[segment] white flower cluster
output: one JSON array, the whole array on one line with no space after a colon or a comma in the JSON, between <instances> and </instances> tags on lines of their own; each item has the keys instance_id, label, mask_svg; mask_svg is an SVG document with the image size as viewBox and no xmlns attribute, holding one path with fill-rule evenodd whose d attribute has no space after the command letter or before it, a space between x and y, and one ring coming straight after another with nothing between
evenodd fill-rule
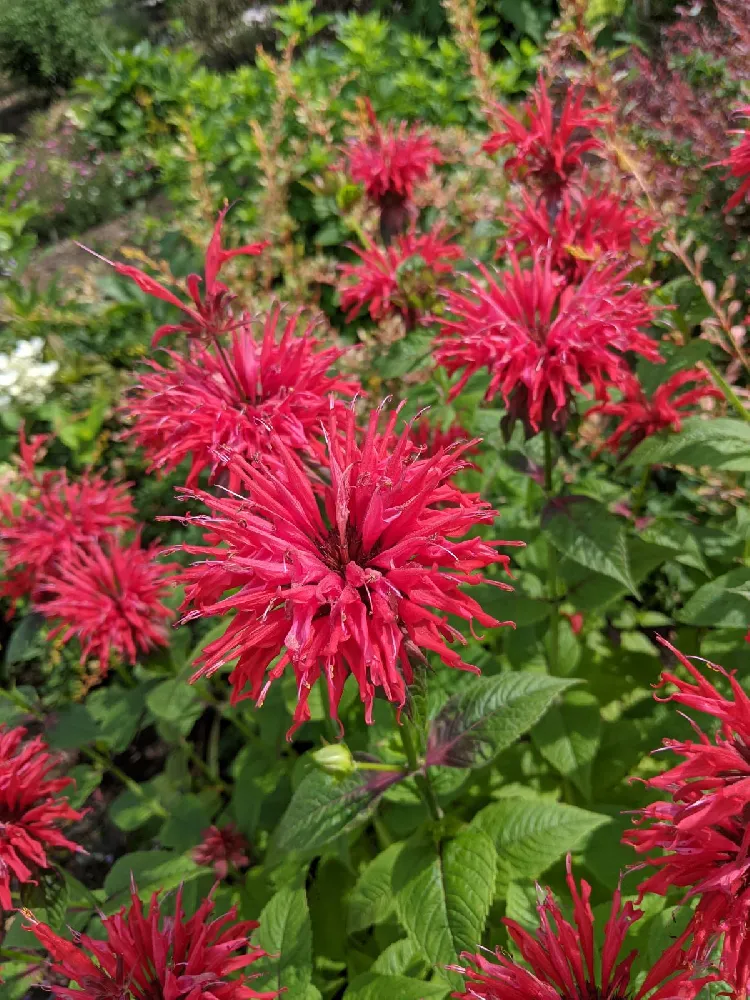
<instances>
[{"instance_id":1,"label":"white flower cluster","mask_svg":"<svg viewBox=\"0 0 750 1000\"><path fill-rule=\"evenodd\" d=\"M14 403L25 406L35 406L41 404L47 395L51 381L59 367L57 362L45 362L41 360L44 344L40 337L18 343L11 354L0 353L0 407Z\"/></svg>"}]
</instances>

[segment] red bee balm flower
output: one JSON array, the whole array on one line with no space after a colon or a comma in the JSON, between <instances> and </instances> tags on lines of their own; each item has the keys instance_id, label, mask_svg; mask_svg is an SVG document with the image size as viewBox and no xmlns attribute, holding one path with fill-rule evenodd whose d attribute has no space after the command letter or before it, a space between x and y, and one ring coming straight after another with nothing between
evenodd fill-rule
<instances>
[{"instance_id":1,"label":"red bee balm flower","mask_svg":"<svg viewBox=\"0 0 750 1000\"><path fill-rule=\"evenodd\" d=\"M152 346L165 336L178 332L185 332L190 337L209 340L233 328L235 321L230 307L234 297L227 287L218 280L218 274L225 261L241 255L257 256L270 244L266 241L228 250L221 247L221 228L228 209L224 208L219 216L206 251L204 289L201 295L201 277L195 274L189 275L186 281L192 304L186 304L176 295L153 278L134 266L110 261L97 254L92 254L109 264L120 274L133 280L141 290L151 296L167 302L182 311L187 318L180 323L163 326L157 329L152 339Z\"/></svg>"},{"instance_id":2,"label":"red bee balm flower","mask_svg":"<svg viewBox=\"0 0 750 1000\"><path fill-rule=\"evenodd\" d=\"M632 377L622 354L632 351L656 362L661 360L656 343L639 329L652 321L655 311L645 300L643 288L625 283L626 273L613 264L590 270L579 286L567 286L538 255L531 268L522 271L515 256L511 255L511 270L498 277L502 284L482 267L485 283L470 279L471 293L446 292L448 310L456 318L444 320L435 353L436 361L452 374L461 369L465 372L450 393L455 398L472 375L485 368L491 372L486 399L501 393L509 410L508 423L522 418L528 435L546 427L557 429L563 427L573 392L584 392L584 386L591 384L597 399L606 399L609 387L623 385Z\"/></svg>"},{"instance_id":3,"label":"red bee balm flower","mask_svg":"<svg viewBox=\"0 0 750 1000\"><path fill-rule=\"evenodd\" d=\"M254 963L266 953L248 944L248 934L259 925L252 921L236 922L236 906L212 921L208 919L215 905L212 898L205 899L192 917L186 918L182 906L182 888L177 891L174 916L162 918L158 894L154 894L146 912L133 885L130 904L115 915L101 918L107 939L99 941L80 933L71 941L58 936L47 924L33 922L30 929L52 957L52 972L76 985L78 990L50 983L49 990L59 1000L125 1000L129 997L146 1000L270 1000L280 995L276 992L257 992L250 987L245 976L233 977L233 973Z\"/></svg>"},{"instance_id":4,"label":"red bee balm flower","mask_svg":"<svg viewBox=\"0 0 750 1000\"><path fill-rule=\"evenodd\" d=\"M592 266L598 265L604 257L610 262L617 258L625 263L634 256L634 244L648 245L656 224L630 202L604 190L595 189L589 193L577 196L569 192L563 196L557 213L552 219L546 204L537 202L526 191L522 192L523 205L511 205L512 216L508 219L509 228L507 236L499 243L497 257L503 256L509 246L520 257L532 257L541 249L549 256L552 268L563 275L570 284L580 282Z\"/></svg>"},{"instance_id":5,"label":"red bee balm flower","mask_svg":"<svg viewBox=\"0 0 750 1000\"><path fill-rule=\"evenodd\" d=\"M341 306L347 312L347 321L351 321L363 308L368 307L370 315L376 321L394 313L400 313L411 329L427 313L433 304L441 277L454 272L454 261L464 256L461 248L442 239L441 227L437 226L430 232L418 235L413 229L400 237L383 251L371 243L363 250L352 247L362 263L341 265L341 272L344 279L351 282L341 288Z\"/></svg>"},{"instance_id":6,"label":"red bee balm flower","mask_svg":"<svg viewBox=\"0 0 750 1000\"><path fill-rule=\"evenodd\" d=\"M691 1000L712 977L692 978L693 971L684 948L686 933L667 949L636 990L631 971L637 952L633 951L618 962L630 926L642 917L642 913L629 902L622 904L620 890L615 891L600 953L595 943L595 924L590 902L591 888L583 879L579 890L573 877L569 857L567 881L573 904L573 923L566 919L549 889L537 907L540 923L536 934L531 934L513 920L505 918L503 922L526 964L522 965L498 951L494 962L483 955L461 955L475 968L458 968L466 976L465 992L452 994L460 1000L580 1000L585 997L600 1000L639 1000L648 996L653 1000Z\"/></svg>"},{"instance_id":7,"label":"red bee balm flower","mask_svg":"<svg viewBox=\"0 0 750 1000\"><path fill-rule=\"evenodd\" d=\"M442 156L428 135L403 122L396 129L392 123L384 130L376 118L370 100L365 101L371 130L364 140L350 142L347 153L349 174L355 182L363 184L367 195L381 210L381 234L386 244L396 234L404 231L408 223L409 213L406 203L412 201L414 185L426 179L431 165L442 163Z\"/></svg>"},{"instance_id":8,"label":"red bee balm flower","mask_svg":"<svg viewBox=\"0 0 750 1000\"><path fill-rule=\"evenodd\" d=\"M212 826L204 833L202 842L193 850L193 858L197 864L205 866L212 866L218 878L224 880L227 876L230 868L239 869L246 867L250 862L246 852L249 846L247 840L234 824L229 823L221 827Z\"/></svg>"},{"instance_id":9,"label":"red bee balm flower","mask_svg":"<svg viewBox=\"0 0 750 1000\"><path fill-rule=\"evenodd\" d=\"M676 373L659 386L649 400L645 394L638 380L634 378L626 384L622 401L617 402L611 401L595 406L588 411L587 417L597 414L616 418L617 426L613 434L605 441L600 450L606 449L623 457L628 454L644 439L662 430L669 429L679 433L682 418L690 414L684 412L702 399L709 398L723 399L723 393L711 385L708 374L700 369L691 369ZM695 386L677 395L678 390L691 383Z\"/></svg>"},{"instance_id":10,"label":"red bee balm flower","mask_svg":"<svg viewBox=\"0 0 750 1000\"><path fill-rule=\"evenodd\" d=\"M213 479L223 464L219 456L223 452L242 455L249 459L259 452L267 452L280 443L315 456L321 452L318 436L321 421L329 407L329 396L333 391L351 397L359 386L327 373L344 352L334 347L321 350L311 324L298 336L299 311L284 321L278 306L265 317L261 337L255 340L250 324L233 333L228 351L196 344L188 358L170 350L172 369L150 361L151 370L145 373L124 407L134 425L128 434L144 449L151 462L150 469L173 470L189 455L192 462L186 485L195 485L202 470L208 469Z\"/></svg>"},{"instance_id":11,"label":"red bee balm flower","mask_svg":"<svg viewBox=\"0 0 750 1000\"><path fill-rule=\"evenodd\" d=\"M139 539L125 547L112 540L103 545L95 544L74 548L41 587L47 598L38 608L46 617L61 620L50 634L51 638L61 633L63 643L76 636L80 641L82 663L90 659L98 661L102 674L108 669L110 654L114 653L134 664L139 651L146 652L156 645L168 645L167 621L173 614L162 602L168 587L168 577L175 566L156 563L159 547L141 548Z\"/></svg>"},{"instance_id":12,"label":"red bee balm flower","mask_svg":"<svg viewBox=\"0 0 750 1000\"><path fill-rule=\"evenodd\" d=\"M554 110L544 78L540 76L536 88L522 109L526 124L500 105L494 109L505 127L493 133L483 146L490 155L509 146L515 147L515 153L505 161L505 170L511 178L518 180L528 178L549 195L558 193L571 183L572 175L582 167L585 154L602 152L605 147L603 141L592 133L605 127L609 108L603 105L588 109L583 107L586 96L586 89L574 87L568 90L559 115Z\"/></svg>"},{"instance_id":13,"label":"red bee balm flower","mask_svg":"<svg viewBox=\"0 0 750 1000\"><path fill-rule=\"evenodd\" d=\"M234 702L249 696L261 704L272 681L291 665L297 679L298 703L291 732L310 717L307 702L311 686L321 674L325 677L334 719L347 676L354 674L370 723L376 689L381 688L388 699L403 707L415 662L425 662L423 649L434 651L449 666L472 670L447 643L464 638L445 618L449 614L490 627L501 625L459 587L485 582L478 570L495 563L507 569L509 558L494 551L502 543L462 537L478 524L492 524L497 513L476 495L460 492L449 480L465 464L460 456L473 442L423 458L417 455L407 427L400 435L394 429L398 411L391 412L384 432L378 432L379 412L373 412L363 437L356 432L354 412L332 412L329 423L327 482L315 485L322 495L322 510L307 472L291 452L283 451L274 467L233 460L247 498L185 491L208 506L212 515L187 519L205 525L209 547L183 546L202 560L185 572L186 605L194 608L185 619L236 612L222 637L206 646L197 676L212 674L228 661L238 660L231 675Z\"/></svg>"},{"instance_id":14,"label":"red bee balm flower","mask_svg":"<svg viewBox=\"0 0 750 1000\"><path fill-rule=\"evenodd\" d=\"M750 129L737 129L729 133L741 136L739 143L731 150L729 157L720 163L729 168L728 176L741 181L740 186L727 203L726 212L738 206L750 192ZM737 114L750 118L750 104L738 109Z\"/></svg>"},{"instance_id":15,"label":"red bee balm flower","mask_svg":"<svg viewBox=\"0 0 750 1000\"><path fill-rule=\"evenodd\" d=\"M34 868L50 868L46 851L50 848L65 848L80 852L83 848L64 837L58 828L61 822L80 820L84 814L73 809L58 793L74 783L70 778L48 778L49 773L58 761L48 752L47 744L39 737L24 741L26 730L22 728L8 729L0 726L0 911L12 909L11 882L14 878L20 883L34 882Z\"/></svg>"},{"instance_id":16,"label":"red bee balm flower","mask_svg":"<svg viewBox=\"0 0 750 1000\"><path fill-rule=\"evenodd\" d=\"M750 978L750 753L750 699L733 675L712 664L708 666L727 677L733 698L725 698L686 657L660 637L661 644L672 651L691 676L692 684L670 672L663 672L660 685L673 684L677 690L666 699L708 714L720 722L718 733L711 739L694 726L699 740L665 740L663 745L683 759L677 765L646 782L647 786L670 796L643 809L637 830L627 831L623 839L641 853L657 870L641 884L640 891L665 895L671 887L680 887L699 900L692 922L694 938L693 952L699 959L708 954L721 934L725 935L719 968L722 977L744 998Z\"/></svg>"},{"instance_id":17,"label":"red bee balm flower","mask_svg":"<svg viewBox=\"0 0 750 1000\"><path fill-rule=\"evenodd\" d=\"M134 527L132 501L127 492L127 485L107 482L98 475L85 474L74 482L69 482L66 471L61 469L38 474L34 468L45 439L39 436L27 443L22 429L20 443L22 478L27 488L27 496L18 502L8 492L0 496L0 554L3 560L3 573L0 582L0 595L9 598L13 603L22 598L41 600L40 583L79 545L99 542L111 532L119 530L124 531Z\"/></svg>"}]
</instances>

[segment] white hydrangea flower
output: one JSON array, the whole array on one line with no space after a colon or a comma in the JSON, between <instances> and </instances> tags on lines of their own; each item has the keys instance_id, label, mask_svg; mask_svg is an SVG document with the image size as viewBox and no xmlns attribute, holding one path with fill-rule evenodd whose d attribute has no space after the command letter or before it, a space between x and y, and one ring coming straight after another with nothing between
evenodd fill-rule
<instances>
[{"instance_id":1,"label":"white hydrangea flower","mask_svg":"<svg viewBox=\"0 0 750 1000\"><path fill-rule=\"evenodd\" d=\"M26 407L33 407L41 404L48 393L51 382L59 367L57 362L43 362L42 357L45 342L40 338L36 337L18 343L11 354L0 353L0 406L6 406L12 403Z\"/></svg>"}]
</instances>

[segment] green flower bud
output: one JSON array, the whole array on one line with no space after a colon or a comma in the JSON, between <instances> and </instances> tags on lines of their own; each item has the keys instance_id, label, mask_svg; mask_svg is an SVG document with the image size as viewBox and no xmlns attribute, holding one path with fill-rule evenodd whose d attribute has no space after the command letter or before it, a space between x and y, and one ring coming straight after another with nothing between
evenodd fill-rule
<instances>
[{"instance_id":1,"label":"green flower bud","mask_svg":"<svg viewBox=\"0 0 750 1000\"><path fill-rule=\"evenodd\" d=\"M311 754L316 765L327 773L337 777L345 777L353 773L356 769L356 764L348 747L342 743L322 747Z\"/></svg>"}]
</instances>

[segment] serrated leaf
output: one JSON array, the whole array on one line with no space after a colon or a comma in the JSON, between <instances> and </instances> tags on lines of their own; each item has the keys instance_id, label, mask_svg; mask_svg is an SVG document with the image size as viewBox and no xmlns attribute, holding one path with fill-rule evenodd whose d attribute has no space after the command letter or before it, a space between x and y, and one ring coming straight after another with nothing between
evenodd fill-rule
<instances>
[{"instance_id":1,"label":"serrated leaf","mask_svg":"<svg viewBox=\"0 0 750 1000\"><path fill-rule=\"evenodd\" d=\"M258 974L257 986L252 987L261 990L285 990L283 996L289 1000L306 1000L312 976L312 935L307 900L304 888L287 886L276 893L262 911L260 918L260 925L253 935L253 942L268 954L253 965L253 972Z\"/></svg>"},{"instance_id":2,"label":"serrated leaf","mask_svg":"<svg viewBox=\"0 0 750 1000\"><path fill-rule=\"evenodd\" d=\"M544 532L561 554L572 561L592 571L618 581L634 594L638 595L629 560L625 520L609 513L603 505L585 496L569 496L549 501L542 514L542 524Z\"/></svg>"},{"instance_id":3,"label":"serrated leaf","mask_svg":"<svg viewBox=\"0 0 750 1000\"><path fill-rule=\"evenodd\" d=\"M386 354L380 358L375 358L375 367L378 374L384 379L399 378L425 362L430 355L433 337L429 331L412 331L404 338L392 344Z\"/></svg>"},{"instance_id":4,"label":"serrated leaf","mask_svg":"<svg viewBox=\"0 0 750 1000\"><path fill-rule=\"evenodd\" d=\"M454 840L443 843L417 841L405 847L396 860L393 873L393 888L400 922L434 968L443 967L456 962L461 951L475 949L481 940L493 896L496 859L494 844L487 833L476 828L463 830ZM459 981L455 974L448 974L457 986Z\"/></svg>"},{"instance_id":5,"label":"serrated leaf","mask_svg":"<svg viewBox=\"0 0 750 1000\"><path fill-rule=\"evenodd\" d=\"M700 587L688 601L677 617L679 621L696 626L708 626L716 628L747 628L750 624L750 569L738 568Z\"/></svg>"},{"instance_id":6,"label":"serrated leaf","mask_svg":"<svg viewBox=\"0 0 750 1000\"><path fill-rule=\"evenodd\" d=\"M497 877L497 893L503 897L510 881L523 881L538 878L549 867L578 845L596 829L610 821L609 817L562 803L518 796L503 799L484 808L474 818L471 825L486 832L492 839L498 854Z\"/></svg>"},{"instance_id":7,"label":"serrated leaf","mask_svg":"<svg viewBox=\"0 0 750 1000\"><path fill-rule=\"evenodd\" d=\"M658 464L688 465L693 467L708 466L717 469L726 468L728 464L736 463L739 458L750 456L750 422L728 418L716 418L706 419L696 416L685 420L679 433L660 433L647 438L637 446L624 463L629 466L642 466Z\"/></svg>"},{"instance_id":8,"label":"serrated leaf","mask_svg":"<svg viewBox=\"0 0 750 1000\"><path fill-rule=\"evenodd\" d=\"M148 693L146 700L147 707L158 720L165 722L178 728L181 733L185 734L190 730L197 719L202 713L203 705L196 689L185 680L181 678L174 678L161 683Z\"/></svg>"},{"instance_id":9,"label":"serrated leaf","mask_svg":"<svg viewBox=\"0 0 750 1000\"><path fill-rule=\"evenodd\" d=\"M451 698L432 723L429 734L427 758L428 764L464 768L485 765L532 727L540 718L558 695L572 685L576 681L527 672L489 677L474 677L461 693Z\"/></svg>"},{"instance_id":10,"label":"serrated leaf","mask_svg":"<svg viewBox=\"0 0 750 1000\"><path fill-rule=\"evenodd\" d=\"M571 691L560 705L552 706L532 730L532 739L543 757L564 777L571 780L589 802L592 796L591 779L592 766L599 748L601 736L601 714L598 700L588 691Z\"/></svg>"},{"instance_id":11,"label":"serrated leaf","mask_svg":"<svg viewBox=\"0 0 750 1000\"><path fill-rule=\"evenodd\" d=\"M168 891L205 873L205 869L197 865L190 856L170 851L156 850L136 852L119 857L104 880L104 890L108 899L102 911L106 914L114 912L130 898L131 873L136 882L139 899L147 901L153 892L159 890Z\"/></svg>"},{"instance_id":12,"label":"serrated leaf","mask_svg":"<svg viewBox=\"0 0 750 1000\"><path fill-rule=\"evenodd\" d=\"M395 781L392 774L379 774L364 778L359 773L340 780L320 770L308 774L299 785L275 832L270 850L271 857L276 860L293 851L311 855L339 836L349 833L366 822L386 788Z\"/></svg>"},{"instance_id":13,"label":"serrated leaf","mask_svg":"<svg viewBox=\"0 0 750 1000\"><path fill-rule=\"evenodd\" d=\"M440 1000L448 996L450 987L444 983L435 982L429 983L411 979L401 976L385 976L370 971L355 978L348 987L343 1000L382 1000L387 997L393 1000Z\"/></svg>"},{"instance_id":14,"label":"serrated leaf","mask_svg":"<svg viewBox=\"0 0 750 1000\"><path fill-rule=\"evenodd\" d=\"M392 976L408 976L417 977L423 974L427 968L427 963L413 940L409 938L403 938L392 943L381 953L372 965L370 971L381 975Z\"/></svg>"},{"instance_id":15,"label":"serrated leaf","mask_svg":"<svg viewBox=\"0 0 750 1000\"><path fill-rule=\"evenodd\" d=\"M21 887L21 904L33 912L41 908L45 909L46 921L53 930L59 930L64 923L69 897L69 888L63 872L56 867L45 869L40 869L35 873L33 882L23 883Z\"/></svg>"},{"instance_id":16,"label":"serrated leaf","mask_svg":"<svg viewBox=\"0 0 750 1000\"><path fill-rule=\"evenodd\" d=\"M387 919L393 908L392 885L392 873L395 862L404 845L399 843L391 845L375 857L362 871L351 891L348 903L348 921L347 928L350 933L355 933Z\"/></svg>"}]
</instances>

